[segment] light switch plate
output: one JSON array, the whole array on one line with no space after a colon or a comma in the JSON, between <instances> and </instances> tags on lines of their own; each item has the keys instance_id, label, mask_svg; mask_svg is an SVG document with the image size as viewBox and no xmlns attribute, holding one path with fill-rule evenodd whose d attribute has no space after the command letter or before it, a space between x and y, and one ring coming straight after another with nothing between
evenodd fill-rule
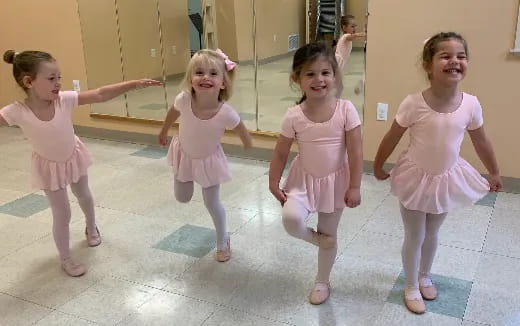
<instances>
[{"instance_id":1,"label":"light switch plate","mask_svg":"<svg viewBox=\"0 0 520 326\"><path fill-rule=\"evenodd\" d=\"M376 119L379 121L386 121L388 118L388 104L386 103L377 103L377 114Z\"/></svg>"}]
</instances>

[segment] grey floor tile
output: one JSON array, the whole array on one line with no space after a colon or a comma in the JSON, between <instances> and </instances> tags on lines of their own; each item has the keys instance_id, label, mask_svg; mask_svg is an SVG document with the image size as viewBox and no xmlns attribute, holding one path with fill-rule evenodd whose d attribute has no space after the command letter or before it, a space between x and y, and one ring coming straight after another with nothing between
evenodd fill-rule
<instances>
[{"instance_id":1,"label":"grey floor tile","mask_svg":"<svg viewBox=\"0 0 520 326\"><path fill-rule=\"evenodd\" d=\"M488 206L489 207L494 207L496 201L497 195L497 193L488 193L487 195L476 203L476 205Z\"/></svg>"},{"instance_id":2,"label":"grey floor tile","mask_svg":"<svg viewBox=\"0 0 520 326\"><path fill-rule=\"evenodd\" d=\"M45 196L40 195L36 194L30 194L18 199L0 206L0 213L7 214L19 217L23 217L25 218L44 210L49 207L48 202Z\"/></svg>"}]
</instances>

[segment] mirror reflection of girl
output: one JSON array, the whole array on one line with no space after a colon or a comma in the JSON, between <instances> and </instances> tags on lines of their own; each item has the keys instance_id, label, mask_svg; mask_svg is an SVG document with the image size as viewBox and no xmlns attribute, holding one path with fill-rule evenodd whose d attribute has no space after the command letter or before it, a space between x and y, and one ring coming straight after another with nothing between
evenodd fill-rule
<instances>
[{"instance_id":1,"label":"mirror reflection of girl","mask_svg":"<svg viewBox=\"0 0 520 326\"><path fill-rule=\"evenodd\" d=\"M346 71L349 59L352 51L353 45L353 41L364 40L366 39L366 32L356 32L357 24L353 15L346 15L341 17L341 29L344 34L340 37L336 43L335 47L336 59L341 72L343 73ZM354 89L356 95L360 94L364 86L363 78L359 80Z\"/></svg>"},{"instance_id":2,"label":"mirror reflection of girl","mask_svg":"<svg viewBox=\"0 0 520 326\"><path fill-rule=\"evenodd\" d=\"M9 50L4 53L4 61L13 65L13 74L17 83L25 92L27 96L24 100L13 103L0 110L0 125L16 125L20 127L32 146L32 181L33 187L44 191L51 207L53 218L53 235L59 254L63 270L70 276L82 276L86 271L86 267L72 259L69 244L69 227L71 212L67 190L69 184L85 216L86 222L85 235L89 246L94 247L102 242L95 220L94 202L89 188L87 170L92 162L91 155L79 138L75 135L71 115L76 106L107 101L129 91L139 88L162 85L161 82L147 79L135 80L104 86L97 89L82 92L70 91L61 91L61 73L57 62L49 53L38 51L26 51L19 53Z\"/></svg>"}]
</instances>

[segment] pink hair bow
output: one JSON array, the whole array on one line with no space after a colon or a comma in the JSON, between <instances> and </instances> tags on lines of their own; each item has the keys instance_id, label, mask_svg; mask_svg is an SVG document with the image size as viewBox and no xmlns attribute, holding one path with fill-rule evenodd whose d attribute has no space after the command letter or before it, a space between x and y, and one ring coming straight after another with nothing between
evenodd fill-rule
<instances>
[{"instance_id":1,"label":"pink hair bow","mask_svg":"<svg viewBox=\"0 0 520 326\"><path fill-rule=\"evenodd\" d=\"M218 55L219 55L224 59L227 71L230 71L234 69L237 65L237 63L236 63L229 59L229 58L222 50L218 49L216 51Z\"/></svg>"}]
</instances>

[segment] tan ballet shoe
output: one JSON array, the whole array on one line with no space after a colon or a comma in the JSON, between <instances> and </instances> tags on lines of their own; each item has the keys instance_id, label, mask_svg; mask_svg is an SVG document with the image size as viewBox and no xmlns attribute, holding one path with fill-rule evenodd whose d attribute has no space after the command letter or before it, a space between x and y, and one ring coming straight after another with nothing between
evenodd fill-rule
<instances>
[{"instance_id":1,"label":"tan ballet shoe","mask_svg":"<svg viewBox=\"0 0 520 326\"><path fill-rule=\"evenodd\" d=\"M405 289L404 300L405 305L409 311L410 311L417 314L422 314L426 311L426 307L422 297L418 289Z\"/></svg>"},{"instance_id":2,"label":"tan ballet shoe","mask_svg":"<svg viewBox=\"0 0 520 326\"><path fill-rule=\"evenodd\" d=\"M432 282L433 281L429 278L421 278L419 282L419 289L421 294L424 299L429 300L433 300L437 299L438 291L436 287Z\"/></svg>"},{"instance_id":3,"label":"tan ballet shoe","mask_svg":"<svg viewBox=\"0 0 520 326\"><path fill-rule=\"evenodd\" d=\"M100 233L97 227L96 225L96 227L97 235L92 235L88 234L87 229L86 227L85 231L85 235L87 240L88 245L91 247L95 247L101 244L101 238Z\"/></svg>"},{"instance_id":4,"label":"tan ballet shoe","mask_svg":"<svg viewBox=\"0 0 520 326\"><path fill-rule=\"evenodd\" d=\"M82 264L76 263L70 258L63 261L62 262L61 266L64 271L70 276L74 277L78 277L84 275L86 272L86 267Z\"/></svg>"},{"instance_id":5,"label":"tan ballet shoe","mask_svg":"<svg viewBox=\"0 0 520 326\"><path fill-rule=\"evenodd\" d=\"M319 305L326 301L330 296L331 289L330 287L330 283L316 282L315 285L314 289L312 291L309 296L309 302L314 305Z\"/></svg>"},{"instance_id":6,"label":"tan ballet shoe","mask_svg":"<svg viewBox=\"0 0 520 326\"><path fill-rule=\"evenodd\" d=\"M228 237L226 244L226 248L222 249L216 251L216 260L219 262L225 262L231 259L230 239Z\"/></svg>"}]
</instances>

